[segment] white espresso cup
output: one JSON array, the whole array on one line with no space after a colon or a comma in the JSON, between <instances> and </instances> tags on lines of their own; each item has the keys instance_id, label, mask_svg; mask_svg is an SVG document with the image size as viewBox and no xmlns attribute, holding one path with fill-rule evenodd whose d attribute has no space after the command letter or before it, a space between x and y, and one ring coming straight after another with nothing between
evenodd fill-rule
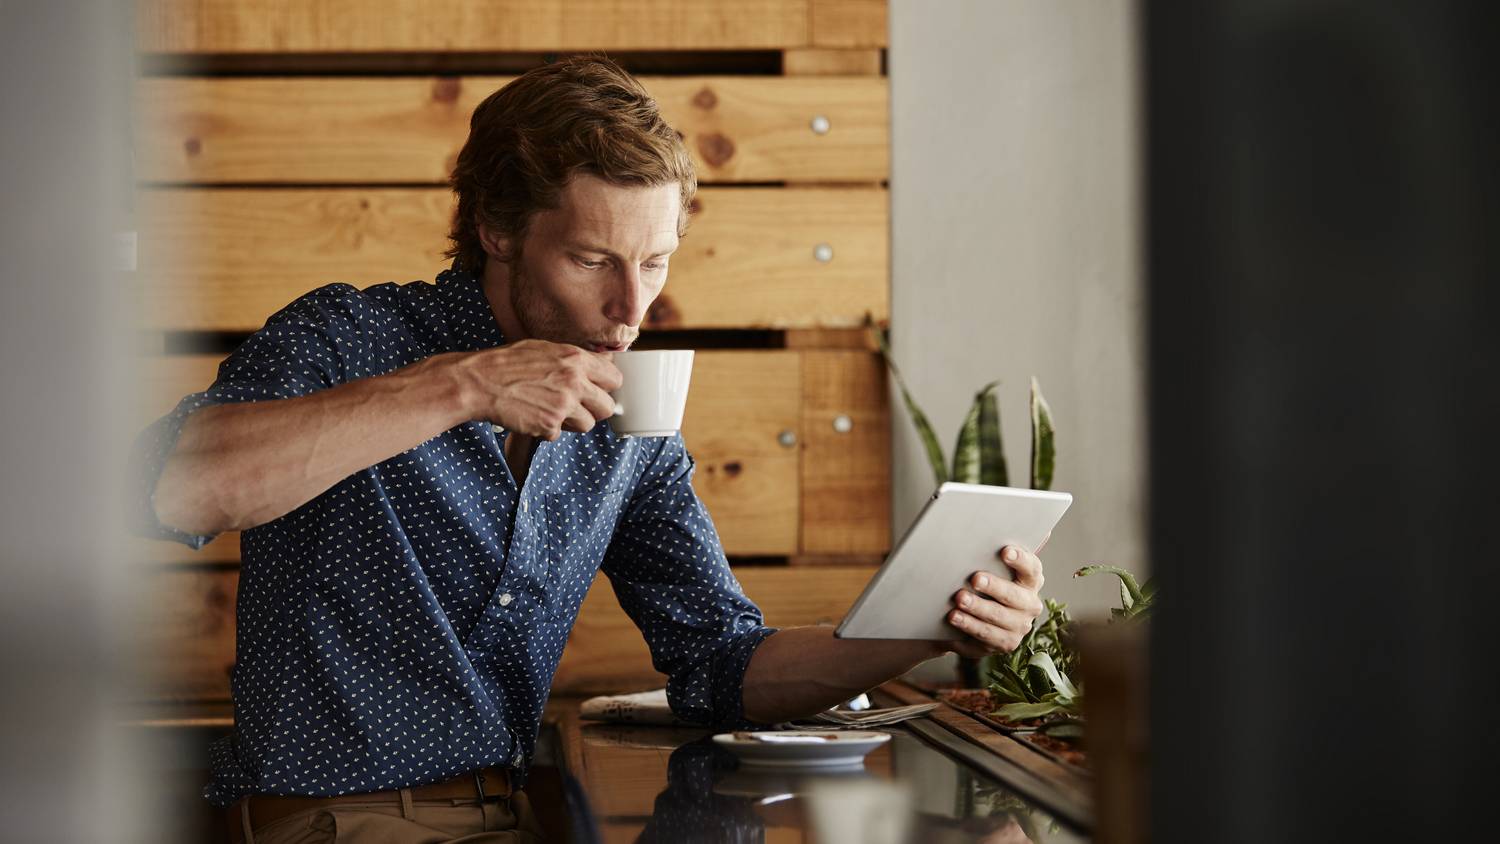
<instances>
[{"instance_id":1,"label":"white espresso cup","mask_svg":"<svg viewBox=\"0 0 1500 844\"><path fill-rule=\"evenodd\" d=\"M614 353L613 360L623 377L621 386L611 394L615 402L615 414L609 418L610 427L618 437L672 436L680 430L686 403L694 354L694 350L647 350Z\"/></svg>"}]
</instances>

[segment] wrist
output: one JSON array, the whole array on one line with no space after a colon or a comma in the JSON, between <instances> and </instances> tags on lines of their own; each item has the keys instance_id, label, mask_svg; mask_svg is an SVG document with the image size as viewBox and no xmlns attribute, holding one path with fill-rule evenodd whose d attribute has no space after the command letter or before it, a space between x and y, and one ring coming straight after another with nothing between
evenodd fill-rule
<instances>
[{"instance_id":1,"label":"wrist","mask_svg":"<svg viewBox=\"0 0 1500 844\"><path fill-rule=\"evenodd\" d=\"M443 414L450 427L482 417L479 384L473 372L472 358L482 352L449 352L432 356L423 360L412 368L412 377L430 390L427 400L433 401Z\"/></svg>"}]
</instances>

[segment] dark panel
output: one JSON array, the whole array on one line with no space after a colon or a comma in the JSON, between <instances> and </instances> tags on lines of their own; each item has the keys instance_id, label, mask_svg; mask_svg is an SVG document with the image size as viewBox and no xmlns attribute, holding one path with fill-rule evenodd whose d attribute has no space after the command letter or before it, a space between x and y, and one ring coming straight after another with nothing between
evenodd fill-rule
<instances>
[{"instance_id":1,"label":"dark panel","mask_svg":"<svg viewBox=\"0 0 1500 844\"><path fill-rule=\"evenodd\" d=\"M1486 808L1481 773L1491 766L1497 731L1484 720L1497 697L1489 606L1500 600L1493 532L1497 430L1495 222L1495 30L1479 3L1238 2L1149 5L1144 25L1148 112L1152 543L1164 601L1153 630L1153 841L1270 841L1457 837Z\"/></svg>"}]
</instances>

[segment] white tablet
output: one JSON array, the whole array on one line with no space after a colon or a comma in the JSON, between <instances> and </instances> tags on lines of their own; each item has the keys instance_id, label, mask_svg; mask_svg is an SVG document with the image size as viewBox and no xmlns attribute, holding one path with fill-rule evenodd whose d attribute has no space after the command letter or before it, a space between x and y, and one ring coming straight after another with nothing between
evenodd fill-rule
<instances>
[{"instance_id":1,"label":"white tablet","mask_svg":"<svg viewBox=\"0 0 1500 844\"><path fill-rule=\"evenodd\" d=\"M1069 493L949 482L940 486L834 632L837 638L951 640L965 635L947 622L947 614L954 606L951 599L976 571L989 571L1010 580L1014 572L997 556L1001 548L1012 543L1034 550L1048 536L1073 501Z\"/></svg>"}]
</instances>

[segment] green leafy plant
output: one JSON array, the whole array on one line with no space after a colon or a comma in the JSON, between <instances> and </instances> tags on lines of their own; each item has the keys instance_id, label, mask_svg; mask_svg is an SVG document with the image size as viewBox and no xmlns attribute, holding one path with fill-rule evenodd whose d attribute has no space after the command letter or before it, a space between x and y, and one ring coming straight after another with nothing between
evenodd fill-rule
<instances>
[{"instance_id":1,"label":"green leafy plant","mask_svg":"<svg viewBox=\"0 0 1500 844\"><path fill-rule=\"evenodd\" d=\"M871 326L882 355L898 386L902 399L925 450L936 484L948 481L1005 486L1009 485L1008 470L1003 450L997 390L1000 382L990 382L979 389L959 428L950 465L930 420L915 400L891 355L885 332ZM1042 490L1051 488L1055 463L1055 429L1050 408L1042 394L1037 380L1034 376L1031 380L1030 405L1032 427L1030 488Z\"/></svg>"},{"instance_id":2,"label":"green leafy plant","mask_svg":"<svg viewBox=\"0 0 1500 844\"><path fill-rule=\"evenodd\" d=\"M1051 599L1044 599L1046 614L1011 653L992 658L987 676L987 687L993 700L1001 705L996 714L1008 720L1023 721L1061 714L1081 715L1081 688L1070 676L1076 669L1077 655L1064 638L1071 620L1064 605Z\"/></svg>"},{"instance_id":3,"label":"green leafy plant","mask_svg":"<svg viewBox=\"0 0 1500 844\"><path fill-rule=\"evenodd\" d=\"M987 687L1000 717L1015 721L1058 717L1043 726L1044 731L1057 738L1077 738L1082 736L1082 684L1074 680L1081 658L1068 639L1069 618L1065 605L1050 599L1044 599L1047 614L1010 654L996 659L987 675ZM1085 577L1101 573L1113 574L1119 579L1121 607L1111 609L1111 621L1130 621L1149 617L1156 593L1153 579L1141 586L1132 572L1120 567L1106 564L1093 564L1076 570L1074 577Z\"/></svg>"},{"instance_id":4,"label":"green leafy plant","mask_svg":"<svg viewBox=\"0 0 1500 844\"><path fill-rule=\"evenodd\" d=\"M1120 596L1122 606L1111 610L1111 620L1120 619L1131 619L1148 617L1151 611L1156 593L1156 589L1153 578L1148 578L1144 584L1138 585L1137 580L1131 572L1120 567L1106 564L1093 564L1084 567L1075 572L1075 577L1084 577L1099 573L1115 574L1119 579Z\"/></svg>"}]
</instances>

